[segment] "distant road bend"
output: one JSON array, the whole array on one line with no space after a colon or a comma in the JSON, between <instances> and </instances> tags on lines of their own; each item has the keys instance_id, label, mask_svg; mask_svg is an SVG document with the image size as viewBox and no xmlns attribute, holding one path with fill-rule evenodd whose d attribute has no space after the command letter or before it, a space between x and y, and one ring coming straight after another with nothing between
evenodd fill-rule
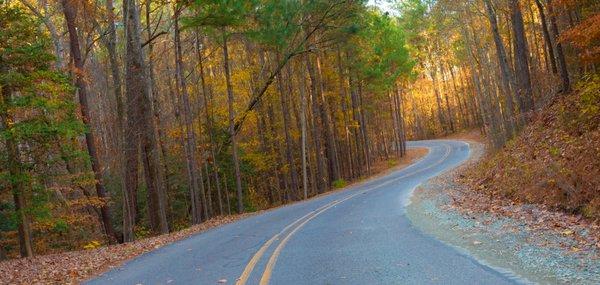
<instances>
[{"instance_id":1,"label":"distant road bend","mask_svg":"<svg viewBox=\"0 0 600 285\"><path fill-rule=\"evenodd\" d=\"M409 142L409 147L427 147L430 151L425 157L408 167L328 195L283 207L199 234L143 255L87 283L90 284L261 284L467 284L515 284L513 280L451 247L421 232L412 226L404 212L412 190L421 183L464 162L469 157L469 146L465 142L445 140Z\"/></svg>"}]
</instances>

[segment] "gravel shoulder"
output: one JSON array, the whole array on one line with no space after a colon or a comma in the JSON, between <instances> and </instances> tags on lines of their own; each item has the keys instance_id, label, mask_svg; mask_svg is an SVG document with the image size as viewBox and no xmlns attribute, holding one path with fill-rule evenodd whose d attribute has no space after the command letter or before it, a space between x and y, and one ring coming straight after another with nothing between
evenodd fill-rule
<instances>
[{"instance_id":1,"label":"gravel shoulder","mask_svg":"<svg viewBox=\"0 0 600 285\"><path fill-rule=\"evenodd\" d=\"M515 278L523 283L556 284L600 284L600 253L597 241L599 237L594 235L596 225L586 224L576 217L550 211L535 205L517 205L509 201L496 201L468 188L457 181L462 171L483 157L485 150L481 143L470 142L471 148L471 158L463 166L434 178L416 189L407 208L407 215L413 224L422 231L472 256L483 263Z\"/></svg>"}]
</instances>

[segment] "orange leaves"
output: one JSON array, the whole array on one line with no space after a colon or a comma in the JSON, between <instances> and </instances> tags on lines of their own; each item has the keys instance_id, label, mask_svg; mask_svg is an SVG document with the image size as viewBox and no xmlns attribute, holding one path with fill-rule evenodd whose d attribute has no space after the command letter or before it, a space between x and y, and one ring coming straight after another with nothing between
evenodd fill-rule
<instances>
[{"instance_id":1,"label":"orange leaves","mask_svg":"<svg viewBox=\"0 0 600 285\"><path fill-rule=\"evenodd\" d=\"M488 194L494 197L507 197L517 202L543 204L555 210L578 214L591 219L600 218L600 206L597 189L600 184L599 165L594 162L600 159L598 151L594 150L600 135L597 127L581 127L569 123L565 123L565 119L581 114L584 109L579 106L585 96L582 92L571 94L539 113L533 122L513 141L502 150L479 164L477 168L472 168L467 172L465 182L478 192Z\"/></svg>"},{"instance_id":2,"label":"orange leaves","mask_svg":"<svg viewBox=\"0 0 600 285\"><path fill-rule=\"evenodd\" d=\"M574 27L564 31L561 35L561 41L570 43L577 49L579 50L580 59L585 62L591 63L600 62L600 13L596 13L583 21Z\"/></svg>"}]
</instances>

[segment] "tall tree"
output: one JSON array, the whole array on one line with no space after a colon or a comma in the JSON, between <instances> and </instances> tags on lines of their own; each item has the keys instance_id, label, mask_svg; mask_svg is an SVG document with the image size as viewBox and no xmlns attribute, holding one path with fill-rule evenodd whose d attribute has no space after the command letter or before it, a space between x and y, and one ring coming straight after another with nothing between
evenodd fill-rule
<instances>
[{"instance_id":1,"label":"tall tree","mask_svg":"<svg viewBox=\"0 0 600 285\"><path fill-rule=\"evenodd\" d=\"M0 88L0 138L2 139L3 151L0 157L0 188L8 190L14 205L14 214L18 236L19 250L22 257L29 257L34 255L33 230L32 223L37 218L46 218L46 222L52 222L43 210L49 206L50 189L46 183L48 180L57 181L57 186L71 187L76 183L71 179L60 176L63 161L68 163L79 157L76 142L76 138L84 133L84 125L76 115L77 106L73 101L73 90L66 75L52 68L55 59L49 51L47 35L38 28L36 21L18 7L9 5L0 5L0 39ZM84 173L76 172L74 176Z\"/></svg>"},{"instance_id":2,"label":"tall tree","mask_svg":"<svg viewBox=\"0 0 600 285\"><path fill-rule=\"evenodd\" d=\"M184 74L183 57L179 24L179 16L181 11L179 7L175 7L174 39L175 51L175 56L177 85L176 92L181 99L182 111L184 119L185 134L184 138L187 175L188 175L188 186L190 191L192 210L192 223L197 224L201 222L203 216L208 220L208 207L205 192L202 171L198 171L198 161L196 152L197 146L196 136L194 131L191 111L190 106L191 105L188 92L186 79Z\"/></svg>"},{"instance_id":3,"label":"tall tree","mask_svg":"<svg viewBox=\"0 0 600 285\"><path fill-rule=\"evenodd\" d=\"M78 39L76 23L77 19L77 9L78 3L68 0L61 0L61 2L69 36L71 58L73 65L73 72L75 75L75 83L78 92L80 107L83 122L89 127L90 115L89 111L90 107L88 96L88 89L85 77L85 70ZM110 209L108 205L108 195L103 183L102 167L101 167L97 149L94 131L90 129L85 135L86 148L91 160L91 166L94 173L96 193L99 198L104 200L102 205L100 206L101 218L105 233L109 241L112 243L116 241L114 230L112 225Z\"/></svg>"},{"instance_id":4,"label":"tall tree","mask_svg":"<svg viewBox=\"0 0 600 285\"><path fill-rule=\"evenodd\" d=\"M569 75L566 62L562 45L561 41L559 39L555 39L556 43L556 56L558 64L559 73L561 78L562 84L562 90L565 94L571 90L570 83ZM550 15L550 25L552 32L555 37L558 37L560 33L558 27L555 13L552 7L553 3L552 0L548 0L548 4Z\"/></svg>"},{"instance_id":5,"label":"tall tree","mask_svg":"<svg viewBox=\"0 0 600 285\"><path fill-rule=\"evenodd\" d=\"M532 111L534 107L533 102L533 93L531 83L531 79L529 67L529 51L521 9L519 0L509 0L513 36L514 60L516 83L517 99L520 111L522 115Z\"/></svg>"},{"instance_id":6,"label":"tall tree","mask_svg":"<svg viewBox=\"0 0 600 285\"><path fill-rule=\"evenodd\" d=\"M511 80L513 77L506 54L505 48L500 35L495 11L490 0L484 0L489 20L491 25L494 42L496 49L496 54L498 58L499 65L501 72L501 82L502 92L504 96L504 100L505 106L504 110L505 116L505 126L508 139L514 135L514 113L515 111L513 103L512 89Z\"/></svg>"},{"instance_id":7,"label":"tall tree","mask_svg":"<svg viewBox=\"0 0 600 285\"><path fill-rule=\"evenodd\" d=\"M542 0L535 0L536 5L539 13L543 36L547 50L547 54L546 58L547 58L551 66L552 71L555 75L558 72L556 62L554 49L552 39L550 35L548 27L548 23Z\"/></svg>"},{"instance_id":8,"label":"tall tree","mask_svg":"<svg viewBox=\"0 0 600 285\"><path fill-rule=\"evenodd\" d=\"M154 231L164 233L168 232L168 226L166 218L166 210L164 189L159 177L158 150L149 91L149 82L147 76L147 70L142 49L139 11L135 0L125 0L123 4L126 39L126 49L125 60L126 64L125 79L127 106L127 120L128 130L126 139L127 143L125 154L126 159L125 163L127 171L126 176L126 189L124 193L123 222L124 241L134 241L133 230L136 220L136 210L138 187L138 149L142 154L142 163L144 170L144 178L148 194L148 212L151 217L151 226Z\"/></svg>"}]
</instances>

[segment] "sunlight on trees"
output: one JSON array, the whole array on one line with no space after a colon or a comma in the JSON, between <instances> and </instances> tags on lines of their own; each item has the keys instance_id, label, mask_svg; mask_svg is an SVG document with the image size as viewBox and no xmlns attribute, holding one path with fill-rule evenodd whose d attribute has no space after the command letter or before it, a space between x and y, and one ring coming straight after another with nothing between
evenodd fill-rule
<instances>
[{"instance_id":1,"label":"sunlight on trees","mask_svg":"<svg viewBox=\"0 0 600 285\"><path fill-rule=\"evenodd\" d=\"M78 249L97 243L125 242L182 229L218 216L254 211L305 199L371 175L406 154L406 140L428 139L476 128L486 135L497 149L516 136L541 107L572 88L575 82L599 72L599 4L588 0L479 0L475 1L427 0L389 1L387 14L365 0L282 0L110 1L68 0L45 2L13 0L0 2L0 118L0 259Z\"/></svg>"}]
</instances>

